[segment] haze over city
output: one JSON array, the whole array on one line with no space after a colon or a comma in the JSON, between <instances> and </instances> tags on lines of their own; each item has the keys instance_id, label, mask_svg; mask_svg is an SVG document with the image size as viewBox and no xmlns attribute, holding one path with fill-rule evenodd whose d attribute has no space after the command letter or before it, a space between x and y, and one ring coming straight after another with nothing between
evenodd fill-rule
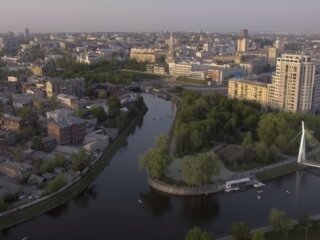
<instances>
[{"instance_id":1,"label":"haze over city","mask_svg":"<svg viewBox=\"0 0 320 240\"><path fill-rule=\"evenodd\" d=\"M83 0L57 0L53 1L33 0L2 0L0 12L0 32L15 31L22 31L26 27L32 28L34 32L72 32L115 31L159 31L163 30L176 31L198 31L202 29L209 32L235 32L244 27L248 28L252 31L320 31L318 24L320 17L318 13L320 2L316 0L301 1L297 0L260 1L254 0L247 0L243 1L235 0L218 1L214 0L201 0L197 1L185 0L161 0L140 0L136 1L128 0L93 0L89 1Z\"/></svg>"},{"instance_id":2,"label":"haze over city","mask_svg":"<svg viewBox=\"0 0 320 240\"><path fill-rule=\"evenodd\" d=\"M320 235L320 106L320 0L77 0L0 0L0 240L103 240L107 239L174 240L318 240Z\"/></svg>"}]
</instances>

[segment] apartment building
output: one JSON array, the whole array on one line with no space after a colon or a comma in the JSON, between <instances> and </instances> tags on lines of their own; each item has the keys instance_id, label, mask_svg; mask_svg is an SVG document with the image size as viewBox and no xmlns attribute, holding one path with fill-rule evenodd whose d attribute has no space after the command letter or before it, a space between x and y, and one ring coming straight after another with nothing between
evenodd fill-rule
<instances>
[{"instance_id":1,"label":"apartment building","mask_svg":"<svg viewBox=\"0 0 320 240\"><path fill-rule=\"evenodd\" d=\"M52 97L53 95L62 94L69 94L74 96L81 97L85 91L85 79L83 78L75 78L71 79L52 79L47 82L46 83L46 89L47 95L48 97Z\"/></svg>"},{"instance_id":2,"label":"apartment building","mask_svg":"<svg viewBox=\"0 0 320 240\"><path fill-rule=\"evenodd\" d=\"M273 107L293 112L307 112L315 108L313 105L319 101L319 94L317 94L319 86L319 78L316 74L316 64L312 60L310 56L300 55L282 54L282 56L277 59L276 73L273 77L272 83L268 85L268 103Z\"/></svg>"},{"instance_id":3,"label":"apartment building","mask_svg":"<svg viewBox=\"0 0 320 240\"><path fill-rule=\"evenodd\" d=\"M250 100L258 102L262 105L267 105L268 103L268 90L267 83L258 82L245 80L234 78L235 79L230 79L228 83L228 97L231 98L235 98L243 100Z\"/></svg>"}]
</instances>

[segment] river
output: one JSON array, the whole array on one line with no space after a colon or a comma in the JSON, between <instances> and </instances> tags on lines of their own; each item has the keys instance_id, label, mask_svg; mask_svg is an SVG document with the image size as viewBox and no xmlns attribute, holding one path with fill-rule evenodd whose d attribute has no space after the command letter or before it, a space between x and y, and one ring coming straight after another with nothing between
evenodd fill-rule
<instances>
[{"instance_id":1,"label":"river","mask_svg":"<svg viewBox=\"0 0 320 240\"><path fill-rule=\"evenodd\" d=\"M257 199L256 189L227 194L223 193L205 196L191 197L184 197L170 196L151 190L148 186L146 180L146 174L140 171L137 165L139 156L154 144L154 140L160 133L168 133L176 112L175 104L151 95L143 95L149 110L143 120L129 136L125 145L121 147L110 163L87 190L66 204L48 213L1 232L0 239L19 240L27 236L32 240L66 240L77 239L86 240L125 239L154 240L182 240L190 227L197 226L220 235L228 233L230 225L236 221L243 220L253 227L267 224L268 213L272 207L287 211L291 217L297 217L303 214L311 214L320 213L320 209L317 205L320 201L320 178L306 172L300 172L300 191L295 195L296 181L296 174L288 175L272 181L268 181L261 200ZM287 194L285 190L289 190L292 194Z\"/></svg>"}]
</instances>

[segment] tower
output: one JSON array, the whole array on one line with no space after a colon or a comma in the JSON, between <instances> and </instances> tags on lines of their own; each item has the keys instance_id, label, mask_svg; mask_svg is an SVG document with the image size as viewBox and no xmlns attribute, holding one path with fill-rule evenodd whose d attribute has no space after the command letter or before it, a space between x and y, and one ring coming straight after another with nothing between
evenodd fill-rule
<instances>
[{"instance_id":1,"label":"tower","mask_svg":"<svg viewBox=\"0 0 320 240\"><path fill-rule=\"evenodd\" d=\"M300 164L304 161L306 160L306 147L305 136L305 132L304 121L302 121L302 131L300 144L298 157L297 162Z\"/></svg>"},{"instance_id":2,"label":"tower","mask_svg":"<svg viewBox=\"0 0 320 240\"><path fill-rule=\"evenodd\" d=\"M169 50L167 60L167 62L174 62L174 41L173 34L171 31L169 42Z\"/></svg>"},{"instance_id":3,"label":"tower","mask_svg":"<svg viewBox=\"0 0 320 240\"><path fill-rule=\"evenodd\" d=\"M25 28L25 38L29 39L28 38L30 37L30 32L29 28Z\"/></svg>"}]
</instances>

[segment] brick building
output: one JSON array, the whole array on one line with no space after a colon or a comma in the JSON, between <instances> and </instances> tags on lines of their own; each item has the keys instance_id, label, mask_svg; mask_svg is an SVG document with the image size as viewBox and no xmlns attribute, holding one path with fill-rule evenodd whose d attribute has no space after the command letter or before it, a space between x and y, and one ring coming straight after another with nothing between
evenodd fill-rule
<instances>
[{"instance_id":1,"label":"brick building","mask_svg":"<svg viewBox=\"0 0 320 240\"><path fill-rule=\"evenodd\" d=\"M69 117L71 118L61 120L61 121L57 122L53 121L48 123L47 127L48 135L56 140L59 145L77 145L82 144L83 141L86 134L86 122L80 118L74 117Z\"/></svg>"}]
</instances>

